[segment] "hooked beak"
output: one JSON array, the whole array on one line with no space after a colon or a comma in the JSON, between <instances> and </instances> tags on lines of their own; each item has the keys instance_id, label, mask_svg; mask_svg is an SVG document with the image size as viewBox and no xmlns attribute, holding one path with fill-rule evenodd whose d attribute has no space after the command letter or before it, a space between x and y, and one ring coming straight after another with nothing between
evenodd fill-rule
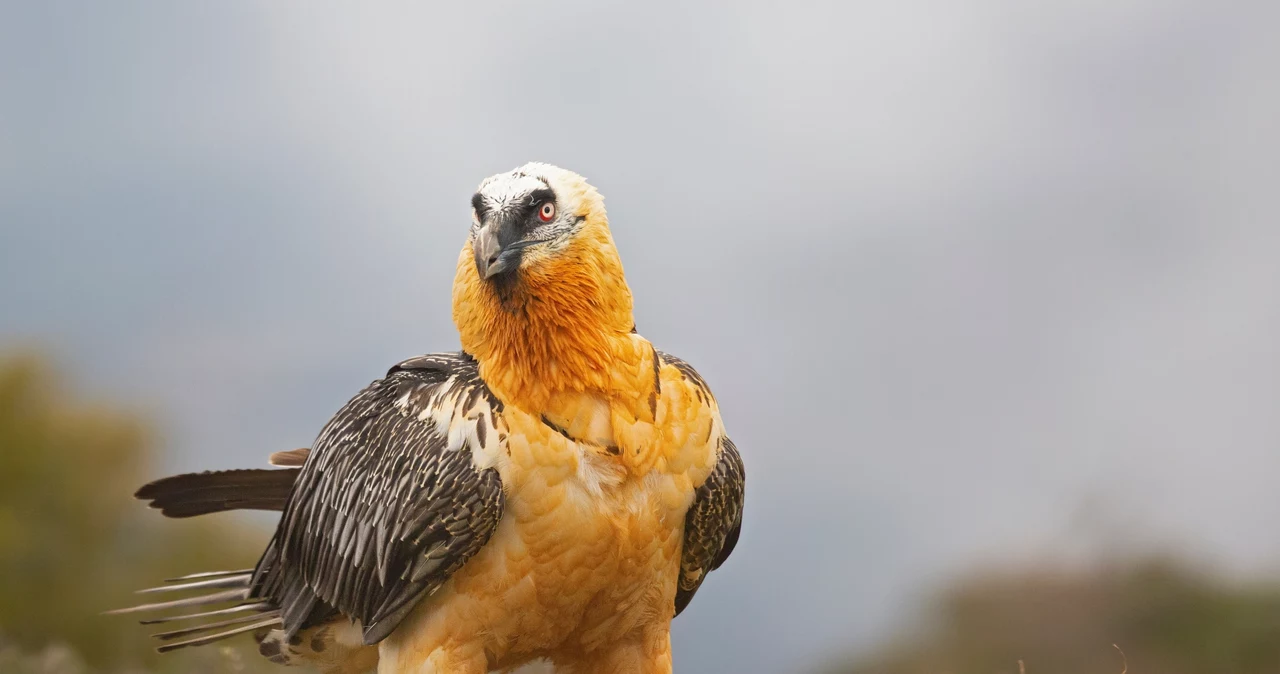
<instances>
[{"instance_id":1,"label":"hooked beak","mask_svg":"<svg viewBox=\"0 0 1280 674\"><path fill-rule=\"evenodd\" d=\"M473 246L473 251L476 267L480 277L486 280L519 266L520 250L540 242L531 240L515 241L504 246L499 238L496 223L484 226L477 233Z\"/></svg>"},{"instance_id":2,"label":"hooked beak","mask_svg":"<svg viewBox=\"0 0 1280 674\"><path fill-rule=\"evenodd\" d=\"M489 225L480 229L476 236L473 246L473 251L477 270L481 278L488 279L506 269L507 265L501 261L502 250L493 226Z\"/></svg>"}]
</instances>

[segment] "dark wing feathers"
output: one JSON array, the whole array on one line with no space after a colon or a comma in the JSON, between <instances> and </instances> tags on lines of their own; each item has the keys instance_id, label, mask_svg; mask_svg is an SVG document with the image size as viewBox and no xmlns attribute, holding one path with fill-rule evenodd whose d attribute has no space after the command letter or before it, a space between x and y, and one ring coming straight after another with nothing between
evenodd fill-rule
<instances>
[{"instance_id":1,"label":"dark wing feathers","mask_svg":"<svg viewBox=\"0 0 1280 674\"><path fill-rule=\"evenodd\" d=\"M290 635L341 613L361 621L368 644L384 639L423 596L433 591L485 544L499 521L505 503L497 471L473 466L472 447L499 442L500 405L480 379L476 362L465 354L432 354L402 362L349 401L323 429L312 450L301 449L272 454L271 463L284 469L240 470L181 475L147 484L136 495L173 518L237 509L283 510L278 530L253 571L196 573L160 590L205 590L206 594L119 610L113 613L153 612L230 603L229 607L145 620L145 624L212 618L216 620L156 635L167 642L160 651L201 644L264 627L283 627ZM251 616L230 617L247 610Z\"/></svg>"},{"instance_id":2,"label":"dark wing feathers","mask_svg":"<svg viewBox=\"0 0 1280 674\"><path fill-rule=\"evenodd\" d=\"M719 460L705 483L697 489L694 501L686 516L679 582L676 597L676 616L685 609L710 571L718 569L728 558L737 542L741 528L744 497L744 466L735 445L728 437L722 437Z\"/></svg>"},{"instance_id":3,"label":"dark wing feathers","mask_svg":"<svg viewBox=\"0 0 1280 674\"><path fill-rule=\"evenodd\" d=\"M501 482L495 469L475 467L471 445L499 435L473 429L498 423L492 412L497 404L479 378L475 361L462 355L442 354L416 358L398 365L351 400L322 430L301 472L274 539L254 575L253 594L277 603L288 635L338 612L361 621L367 644L383 639L422 597L436 589L485 544L500 520L504 504Z\"/></svg>"}]
</instances>

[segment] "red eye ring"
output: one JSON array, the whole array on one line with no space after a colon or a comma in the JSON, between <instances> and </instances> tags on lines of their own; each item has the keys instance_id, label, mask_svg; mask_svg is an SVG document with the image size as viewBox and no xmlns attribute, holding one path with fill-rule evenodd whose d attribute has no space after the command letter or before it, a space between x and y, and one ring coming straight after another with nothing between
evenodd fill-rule
<instances>
[{"instance_id":1,"label":"red eye ring","mask_svg":"<svg viewBox=\"0 0 1280 674\"><path fill-rule=\"evenodd\" d=\"M543 203L538 212L539 219L543 222L551 222L555 216L556 211L554 202L547 201Z\"/></svg>"}]
</instances>

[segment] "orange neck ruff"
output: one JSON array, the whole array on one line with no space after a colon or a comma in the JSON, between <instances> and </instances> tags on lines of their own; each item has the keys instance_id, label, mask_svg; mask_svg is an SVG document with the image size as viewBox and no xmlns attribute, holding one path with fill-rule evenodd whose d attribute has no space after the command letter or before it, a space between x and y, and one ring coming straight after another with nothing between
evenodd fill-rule
<instances>
[{"instance_id":1,"label":"orange neck ruff","mask_svg":"<svg viewBox=\"0 0 1280 674\"><path fill-rule=\"evenodd\" d=\"M518 270L519 278L502 297L493 285L478 276L469 242L459 257L453 291L453 316L464 350L479 360L481 376L496 396L505 403L555 419L573 419L586 396L607 404L613 415L651 421L656 384L653 347L633 333L632 296L624 278L622 266L607 227L590 221L562 250L533 257Z\"/></svg>"}]
</instances>

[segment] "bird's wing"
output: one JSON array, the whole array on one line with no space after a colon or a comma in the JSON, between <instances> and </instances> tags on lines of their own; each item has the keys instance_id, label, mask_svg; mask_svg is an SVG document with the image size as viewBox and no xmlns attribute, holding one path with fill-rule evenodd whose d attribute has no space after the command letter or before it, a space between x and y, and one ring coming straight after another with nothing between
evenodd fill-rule
<instances>
[{"instance_id":1,"label":"bird's wing","mask_svg":"<svg viewBox=\"0 0 1280 674\"><path fill-rule=\"evenodd\" d=\"M676 616L685 609L709 572L719 568L731 554L738 540L742 522L745 480L744 466L735 444L725 435L721 434L716 440L717 462L705 482L697 488L694 500L686 516L679 577L675 605ZM707 405L714 407L716 403L705 381L689 364L668 354L660 353L661 361L677 368L686 380L698 388Z\"/></svg>"},{"instance_id":2,"label":"bird's wing","mask_svg":"<svg viewBox=\"0 0 1280 674\"><path fill-rule=\"evenodd\" d=\"M742 522L744 487L744 466L735 445L727 436L722 436L719 458L712 473L696 493L694 501L686 516L679 582L676 597L676 616L687 606L709 572L718 569L731 554L738 540Z\"/></svg>"},{"instance_id":3,"label":"bird's wing","mask_svg":"<svg viewBox=\"0 0 1280 674\"><path fill-rule=\"evenodd\" d=\"M366 644L385 638L420 599L438 588L488 541L502 516L504 501L501 481L492 463L506 440L500 405L480 379L476 362L464 354L433 354L402 362L350 400L323 429L302 466L274 538L255 571L249 596L268 600L278 607L288 636L336 612L360 621Z\"/></svg>"}]
</instances>

